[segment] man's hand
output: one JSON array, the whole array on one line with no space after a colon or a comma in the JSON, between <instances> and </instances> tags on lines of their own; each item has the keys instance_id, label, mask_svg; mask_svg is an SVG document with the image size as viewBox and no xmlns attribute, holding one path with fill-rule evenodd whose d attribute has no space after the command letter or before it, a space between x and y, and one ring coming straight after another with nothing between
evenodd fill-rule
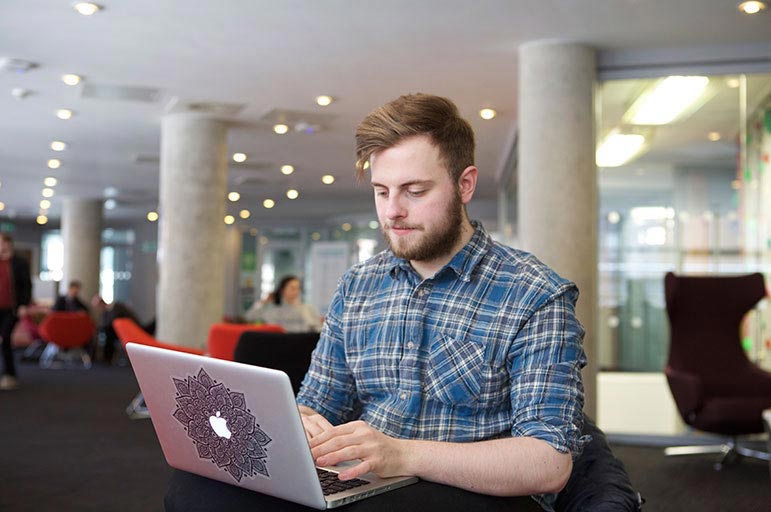
<instances>
[{"instance_id":1,"label":"man's hand","mask_svg":"<svg viewBox=\"0 0 771 512\"><path fill-rule=\"evenodd\" d=\"M399 440L385 435L362 421L355 421L328 429L310 439L310 446L317 465L322 466L332 466L344 462L358 459L362 462L341 472L338 477L342 480L349 480L360 476L368 472L373 472L381 477L401 476L405 474L404 470L407 454L406 445L408 441Z\"/></svg>"},{"instance_id":2,"label":"man's hand","mask_svg":"<svg viewBox=\"0 0 771 512\"><path fill-rule=\"evenodd\" d=\"M315 437L328 430L331 430L333 427L326 418L313 410L305 406L298 406L306 435L309 442Z\"/></svg>"}]
</instances>

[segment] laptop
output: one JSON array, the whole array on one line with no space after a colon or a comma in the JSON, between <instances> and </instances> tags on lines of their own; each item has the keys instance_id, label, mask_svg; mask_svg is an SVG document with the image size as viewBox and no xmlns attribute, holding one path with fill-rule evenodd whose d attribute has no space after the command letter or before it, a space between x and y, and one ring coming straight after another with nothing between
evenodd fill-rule
<instances>
[{"instance_id":1,"label":"laptop","mask_svg":"<svg viewBox=\"0 0 771 512\"><path fill-rule=\"evenodd\" d=\"M343 466L318 468L314 464L288 375L277 370L131 343L127 343L126 349L166 460L171 467L318 509L332 508L417 482L417 477L380 478L371 472L351 481L341 482L336 476Z\"/></svg>"}]
</instances>

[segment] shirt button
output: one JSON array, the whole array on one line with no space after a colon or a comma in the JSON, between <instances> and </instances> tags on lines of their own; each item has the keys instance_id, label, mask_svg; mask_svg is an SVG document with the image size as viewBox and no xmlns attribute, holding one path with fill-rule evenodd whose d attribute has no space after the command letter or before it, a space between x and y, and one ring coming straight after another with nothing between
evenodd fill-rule
<instances>
[{"instance_id":1,"label":"shirt button","mask_svg":"<svg viewBox=\"0 0 771 512\"><path fill-rule=\"evenodd\" d=\"M404 392L400 394L400 399L402 400L406 400L407 398L407 393Z\"/></svg>"},{"instance_id":2,"label":"shirt button","mask_svg":"<svg viewBox=\"0 0 771 512\"><path fill-rule=\"evenodd\" d=\"M407 348L409 349L413 349L415 345L414 344L411 340L409 343L408 341Z\"/></svg>"},{"instance_id":3,"label":"shirt button","mask_svg":"<svg viewBox=\"0 0 771 512\"><path fill-rule=\"evenodd\" d=\"M424 296L427 292L426 289L420 289L418 293L419 293L420 296Z\"/></svg>"}]
</instances>

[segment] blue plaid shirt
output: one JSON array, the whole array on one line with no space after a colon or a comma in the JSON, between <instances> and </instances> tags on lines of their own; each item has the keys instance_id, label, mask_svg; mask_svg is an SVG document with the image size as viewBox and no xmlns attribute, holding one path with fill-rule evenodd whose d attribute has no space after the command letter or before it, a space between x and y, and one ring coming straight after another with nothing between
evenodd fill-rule
<instances>
[{"instance_id":1,"label":"blue plaid shirt","mask_svg":"<svg viewBox=\"0 0 771 512\"><path fill-rule=\"evenodd\" d=\"M562 278L530 254L495 243L477 222L471 241L434 277L423 280L407 262L386 251L350 269L341 279L297 401L321 414L334 425L358 419L393 437L455 442L469 442L509 436L526 436L542 439L560 452L576 455L582 450L583 388L580 371L587 361L582 347L583 329L573 313L579 292L574 284Z\"/></svg>"}]
</instances>

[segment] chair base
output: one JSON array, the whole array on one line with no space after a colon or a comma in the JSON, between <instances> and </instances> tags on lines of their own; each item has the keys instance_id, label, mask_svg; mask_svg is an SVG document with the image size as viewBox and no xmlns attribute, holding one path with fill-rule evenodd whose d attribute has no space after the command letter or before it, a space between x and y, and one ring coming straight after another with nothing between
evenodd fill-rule
<instances>
[{"instance_id":1,"label":"chair base","mask_svg":"<svg viewBox=\"0 0 771 512\"><path fill-rule=\"evenodd\" d=\"M140 391L126 408L126 414L133 420L142 419L146 419L150 418L150 414L142 394Z\"/></svg>"},{"instance_id":2,"label":"chair base","mask_svg":"<svg viewBox=\"0 0 771 512\"><path fill-rule=\"evenodd\" d=\"M39 367L48 369L70 368L81 365L85 369L89 369L92 363L90 357L86 351L80 347L72 348L66 351L62 351L58 346L53 343L49 343L43 351L39 360Z\"/></svg>"},{"instance_id":3,"label":"chair base","mask_svg":"<svg viewBox=\"0 0 771 512\"><path fill-rule=\"evenodd\" d=\"M771 454L741 446L737 442L736 437L732 437L722 444L718 445L704 445L667 447L664 451L666 456L698 455L705 454L720 454L720 458L714 465L714 470L719 471L731 464L739 462L742 457L749 457L767 461L771 461Z\"/></svg>"}]
</instances>

